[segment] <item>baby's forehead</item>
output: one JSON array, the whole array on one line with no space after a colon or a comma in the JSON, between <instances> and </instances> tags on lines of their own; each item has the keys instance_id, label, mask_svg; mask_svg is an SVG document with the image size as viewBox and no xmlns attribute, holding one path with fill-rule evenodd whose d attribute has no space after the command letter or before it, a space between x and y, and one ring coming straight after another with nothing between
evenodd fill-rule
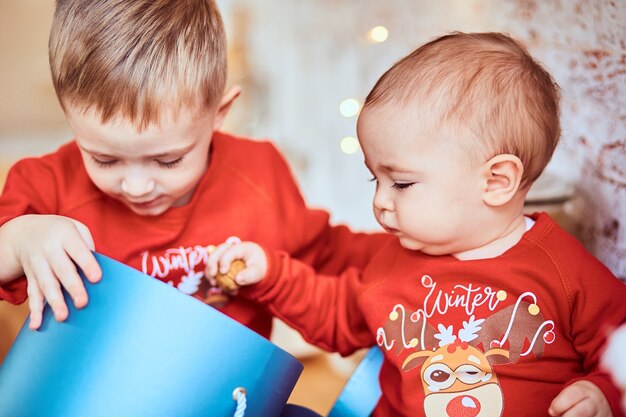
<instances>
[{"instance_id":1,"label":"baby's forehead","mask_svg":"<svg viewBox=\"0 0 626 417\"><path fill-rule=\"evenodd\" d=\"M366 129L379 131L388 134L416 134L420 136L429 137L446 135L455 136L466 133L470 129L472 116L463 118L450 116L448 112L449 108L435 103L431 105L427 102L417 99L408 102L388 101L383 103L367 104L362 110L357 123L357 129L362 131Z\"/></svg>"}]
</instances>

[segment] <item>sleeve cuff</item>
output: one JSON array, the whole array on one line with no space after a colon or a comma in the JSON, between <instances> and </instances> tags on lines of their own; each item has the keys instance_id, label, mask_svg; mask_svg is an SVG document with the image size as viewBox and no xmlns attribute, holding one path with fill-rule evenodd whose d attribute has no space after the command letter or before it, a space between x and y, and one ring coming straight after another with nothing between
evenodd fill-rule
<instances>
[{"instance_id":1,"label":"sleeve cuff","mask_svg":"<svg viewBox=\"0 0 626 417\"><path fill-rule=\"evenodd\" d=\"M22 277L7 283L0 286L0 299L8 302L12 304L22 304L27 298L27 281L25 277Z\"/></svg>"}]
</instances>

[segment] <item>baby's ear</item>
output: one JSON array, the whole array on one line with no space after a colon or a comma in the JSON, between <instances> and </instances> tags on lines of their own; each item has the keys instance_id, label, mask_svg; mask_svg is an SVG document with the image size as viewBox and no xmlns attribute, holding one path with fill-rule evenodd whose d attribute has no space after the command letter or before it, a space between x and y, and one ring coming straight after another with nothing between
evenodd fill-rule
<instances>
[{"instance_id":1,"label":"baby's ear","mask_svg":"<svg viewBox=\"0 0 626 417\"><path fill-rule=\"evenodd\" d=\"M223 124L228 113L234 102L241 93L241 88L238 86L234 86L224 94L217 109L217 111L214 119L213 128L215 130L219 130Z\"/></svg>"},{"instance_id":2,"label":"baby's ear","mask_svg":"<svg viewBox=\"0 0 626 417\"><path fill-rule=\"evenodd\" d=\"M506 204L513 199L520 187L523 171L523 165L520 159L516 156L509 154L501 154L493 157L484 164L484 177L486 184L483 194L483 200L487 205L495 207L501 206Z\"/></svg>"}]
</instances>

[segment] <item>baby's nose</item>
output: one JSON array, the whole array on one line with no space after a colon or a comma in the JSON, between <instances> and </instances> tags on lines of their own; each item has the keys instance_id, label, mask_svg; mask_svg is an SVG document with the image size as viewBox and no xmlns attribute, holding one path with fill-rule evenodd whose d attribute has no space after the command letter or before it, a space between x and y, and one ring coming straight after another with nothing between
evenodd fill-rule
<instances>
[{"instance_id":1,"label":"baby's nose","mask_svg":"<svg viewBox=\"0 0 626 417\"><path fill-rule=\"evenodd\" d=\"M379 210L384 211L393 211L394 207L394 203L392 198L386 193L380 190L380 187L375 193L373 203L374 207Z\"/></svg>"}]
</instances>

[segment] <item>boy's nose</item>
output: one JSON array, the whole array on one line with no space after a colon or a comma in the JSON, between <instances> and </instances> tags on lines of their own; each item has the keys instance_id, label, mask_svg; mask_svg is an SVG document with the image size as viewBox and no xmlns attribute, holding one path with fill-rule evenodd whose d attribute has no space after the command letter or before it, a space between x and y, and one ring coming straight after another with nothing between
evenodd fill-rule
<instances>
[{"instance_id":1,"label":"boy's nose","mask_svg":"<svg viewBox=\"0 0 626 417\"><path fill-rule=\"evenodd\" d=\"M150 194L154 190L156 185L155 181L151 179L134 176L128 176L130 177L123 178L121 184L121 189L123 193L129 196L134 197L141 197Z\"/></svg>"}]
</instances>

